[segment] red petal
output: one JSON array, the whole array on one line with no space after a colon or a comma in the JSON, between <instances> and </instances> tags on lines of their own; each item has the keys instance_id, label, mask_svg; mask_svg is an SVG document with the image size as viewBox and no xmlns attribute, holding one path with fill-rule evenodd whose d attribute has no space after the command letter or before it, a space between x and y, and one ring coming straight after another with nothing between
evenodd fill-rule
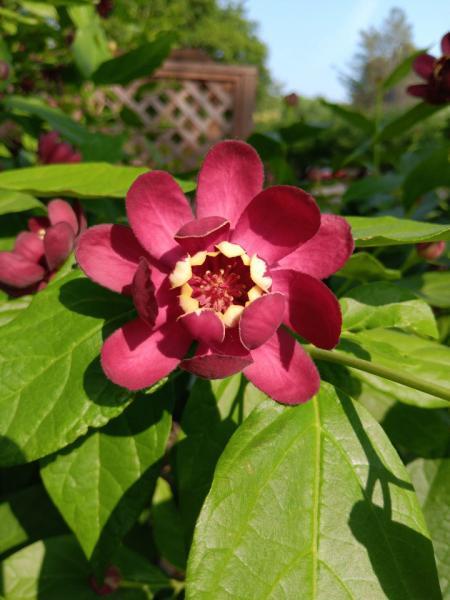
<instances>
[{"instance_id":1,"label":"red petal","mask_svg":"<svg viewBox=\"0 0 450 600\"><path fill-rule=\"evenodd\" d=\"M210 350L200 354L197 353L193 358L183 360L180 365L181 368L203 378L210 379L219 379L228 377L241 371L253 362L250 354L244 357L240 356L227 355L214 353Z\"/></svg>"},{"instance_id":2,"label":"red petal","mask_svg":"<svg viewBox=\"0 0 450 600\"><path fill-rule=\"evenodd\" d=\"M52 225L46 232L44 239L44 245L46 258L49 270L52 271L58 268L67 258L74 248L75 235L70 225L64 222L60 222L55 225Z\"/></svg>"},{"instance_id":3,"label":"red petal","mask_svg":"<svg viewBox=\"0 0 450 600\"><path fill-rule=\"evenodd\" d=\"M59 199L55 199L50 201L47 208L48 210L48 216L51 224L54 225L60 222L65 222L70 225L74 232L74 234L77 234L79 229L78 220L76 215L70 204L63 200Z\"/></svg>"},{"instance_id":4,"label":"red petal","mask_svg":"<svg viewBox=\"0 0 450 600\"><path fill-rule=\"evenodd\" d=\"M227 219L233 227L243 211L255 195L261 191L264 179L263 168L260 158L254 149L244 142L228 140L214 145L206 156L199 174L196 200L197 214L198 219L210 216L219 215Z\"/></svg>"},{"instance_id":5,"label":"red petal","mask_svg":"<svg viewBox=\"0 0 450 600\"><path fill-rule=\"evenodd\" d=\"M288 332L281 327L270 340L252 352L254 363L244 369L244 374L254 385L276 401L285 404L293 405L305 402L318 392L320 385L320 379L316 368L310 357Z\"/></svg>"},{"instance_id":6,"label":"red petal","mask_svg":"<svg viewBox=\"0 0 450 600\"><path fill-rule=\"evenodd\" d=\"M208 345L213 344L220 344L224 341L225 333L225 328L223 322L213 310L203 309L197 315L197 312L192 312L184 315L178 320L187 328L193 339L198 340Z\"/></svg>"},{"instance_id":7,"label":"red petal","mask_svg":"<svg viewBox=\"0 0 450 600\"><path fill-rule=\"evenodd\" d=\"M239 323L240 337L243 344L246 348L251 349L257 348L266 342L276 331L281 324L285 313L286 300L284 295L280 293L271 293L263 296L255 300L248 306L244 310Z\"/></svg>"},{"instance_id":8,"label":"red petal","mask_svg":"<svg viewBox=\"0 0 450 600\"><path fill-rule=\"evenodd\" d=\"M211 216L201 219L193 220L183 225L174 237L176 241L180 244L184 251L192 255L199 251L207 250L211 250L215 244L228 239L228 234L230 227L230 222L221 217Z\"/></svg>"},{"instance_id":9,"label":"red petal","mask_svg":"<svg viewBox=\"0 0 450 600\"><path fill-rule=\"evenodd\" d=\"M14 252L33 262L38 263L44 255L44 243L40 236L34 233L25 231L18 234L15 243Z\"/></svg>"},{"instance_id":10,"label":"red petal","mask_svg":"<svg viewBox=\"0 0 450 600\"><path fill-rule=\"evenodd\" d=\"M158 312L158 306L155 295L155 287L151 277L151 271L148 262L145 258L141 258L133 279L132 286L132 293L134 304L139 316L149 327L154 327Z\"/></svg>"},{"instance_id":11,"label":"red petal","mask_svg":"<svg viewBox=\"0 0 450 600\"><path fill-rule=\"evenodd\" d=\"M168 173L161 171L153 171L139 176L129 189L126 199L126 204L128 219L132 229L138 240L151 256L173 267L174 253L178 254L179 250L174 241L174 236L181 226L192 220L192 211L181 189L174 179Z\"/></svg>"},{"instance_id":12,"label":"red petal","mask_svg":"<svg viewBox=\"0 0 450 600\"><path fill-rule=\"evenodd\" d=\"M46 163L49 161L50 156L54 149L56 144L60 141L58 132L53 131L45 134L43 134L39 137L38 148L38 154L41 162Z\"/></svg>"},{"instance_id":13,"label":"red petal","mask_svg":"<svg viewBox=\"0 0 450 600\"><path fill-rule=\"evenodd\" d=\"M134 277L140 258L146 256L145 251L136 239L131 229L123 225L116 225L102 224L87 229L79 238L75 252L77 261L82 269L89 278L101 285L114 291L127 294L131 293L130 287Z\"/></svg>"},{"instance_id":14,"label":"red petal","mask_svg":"<svg viewBox=\"0 0 450 600\"><path fill-rule=\"evenodd\" d=\"M423 98L427 98L429 92L429 88L428 84L417 84L415 85L411 85L407 87L407 92L411 95L415 97Z\"/></svg>"},{"instance_id":15,"label":"red petal","mask_svg":"<svg viewBox=\"0 0 450 600\"><path fill-rule=\"evenodd\" d=\"M320 227L320 212L313 198L304 191L292 186L274 186L264 190L253 199L241 215L232 236L232 241L242 246L249 255L257 254L270 264L280 259L314 236Z\"/></svg>"},{"instance_id":16,"label":"red petal","mask_svg":"<svg viewBox=\"0 0 450 600\"><path fill-rule=\"evenodd\" d=\"M273 290L281 292L287 296L288 302L288 309L285 319L285 323L303 337L320 348L331 349L337 345L341 331L342 321L339 303L334 295L324 283L309 275L291 270L273 270L271 274L273 281Z\"/></svg>"},{"instance_id":17,"label":"red petal","mask_svg":"<svg viewBox=\"0 0 450 600\"><path fill-rule=\"evenodd\" d=\"M27 259L19 254L11 252L0 252L0 282L5 285L20 289L25 288L40 281L45 275L45 271L43 267Z\"/></svg>"},{"instance_id":18,"label":"red petal","mask_svg":"<svg viewBox=\"0 0 450 600\"><path fill-rule=\"evenodd\" d=\"M47 158L46 162L49 164L58 164L67 163L80 162L81 158L80 154L74 151L71 145L65 142L57 143Z\"/></svg>"},{"instance_id":19,"label":"red petal","mask_svg":"<svg viewBox=\"0 0 450 600\"><path fill-rule=\"evenodd\" d=\"M321 219L321 225L316 235L296 250L282 259L278 265L284 269L294 269L321 279L325 278L342 268L354 250L354 243L349 225L344 218L334 215L322 214Z\"/></svg>"},{"instance_id":20,"label":"red petal","mask_svg":"<svg viewBox=\"0 0 450 600\"><path fill-rule=\"evenodd\" d=\"M450 32L448 32L442 37L441 42L441 46L442 54L446 56L450 56Z\"/></svg>"},{"instance_id":21,"label":"red petal","mask_svg":"<svg viewBox=\"0 0 450 600\"><path fill-rule=\"evenodd\" d=\"M107 377L116 384L131 390L143 389L152 385L167 375L179 365L181 359L186 353L191 343L191 339L185 328L176 322L164 326L154 331L139 318L127 323L111 335L104 343L101 354L102 367Z\"/></svg>"},{"instance_id":22,"label":"red petal","mask_svg":"<svg viewBox=\"0 0 450 600\"><path fill-rule=\"evenodd\" d=\"M428 54L421 54L415 58L412 66L417 75L426 80L430 78L433 72L436 63L436 59L432 56Z\"/></svg>"}]
</instances>

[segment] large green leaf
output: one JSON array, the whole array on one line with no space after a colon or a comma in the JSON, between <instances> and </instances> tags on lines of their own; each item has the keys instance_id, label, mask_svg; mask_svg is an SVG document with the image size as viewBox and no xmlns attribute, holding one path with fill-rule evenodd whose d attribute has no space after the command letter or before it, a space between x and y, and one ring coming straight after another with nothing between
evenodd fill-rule
<instances>
[{"instance_id":1,"label":"large green leaf","mask_svg":"<svg viewBox=\"0 0 450 600\"><path fill-rule=\"evenodd\" d=\"M21 297L3 301L4 300L0 299L0 326L5 325L17 317L22 311L28 307L33 297L26 295Z\"/></svg>"},{"instance_id":2,"label":"large green leaf","mask_svg":"<svg viewBox=\"0 0 450 600\"><path fill-rule=\"evenodd\" d=\"M340 105L321 100L321 103L328 108L335 114L351 125L369 135L374 132L374 123L368 119L363 114L359 112Z\"/></svg>"},{"instance_id":3,"label":"large green leaf","mask_svg":"<svg viewBox=\"0 0 450 600\"><path fill-rule=\"evenodd\" d=\"M171 487L166 480L161 477L158 479L153 499L151 517L151 522L154 540L157 548L162 557L179 570L185 570L186 566L186 552L184 531L182 519L174 498Z\"/></svg>"},{"instance_id":4,"label":"large green leaf","mask_svg":"<svg viewBox=\"0 0 450 600\"><path fill-rule=\"evenodd\" d=\"M149 171L144 167L121 166L104 163L79 163L77 164L66 164L32 167L8 171L0 172L0 188L34 193L40 196L48 196L63 195L68 197L87 198L123 198L134 180L140 175ZM195 184L191 182L179 182L185 192L195 189Z\"/></svg>"},{"instance_id":5,"label":"large green leaf","mask_svg":"<svg viewBox=\"0 0 450 600\"><path fill-rule=\"evenodd\" d=\"M21 212L36 208L45 209L44 205L36 198L29 194L7 190L0 190L0 215Z\"/></svg>"},{"instance_id":6,"label":"large green leaf","mask_svg":"<svg viewBox=\"0 0 450 600\"><path fill-rule=\"evenodd\" d=\"M403 194L406 207L410 207L414 202L426 193L439 187L450 186L450 163L449 158L450 146L447 144L438 148L419 162L408 174L403 184Z\"/></svg>"},{"instance_id":7,"label":"large green leaf","mask_svg":"<svg viewBox=\"0 0 450 600\"><path fill-rule=\"evenodd\" d=\"M435 271L433 272L426 272L420 275L402 278L399 282L399 284L411 290L430 304L440 308L450 308L450 271Z\"/></svg>"},{"instance_id":8,"label":"large green leaf","mask_svg":"<svg viewBox=\"0 0 450 600\"><path fill-rule=\"evenodd\" d=\"M446 390L450 389L450 382L448 376L450 365L450 348L446 347L435 342L389 329L378 328L357 333L345 333L339 345L338 350L394 371L400 370L405 375L409 374L423 381L438 385ZM356 368L350 368L351 373L357 378L394 399L405 403L424 408L443 408L448 407L448 401L435 396Z\"/></svg>"},{"instance_id":9,"label":"large green leaf","mask_svg":"<svg viewBox=\"0 0 450 600\"><path fill-rule=\"evenodd\" d=\"M10 550L18 546L31 543L40 539L67 532L67 527L56 510L42 485L34 485L11 494L0 503L0 554Z\"/></svg>"},{"instance_id":10,"label":"large green leaf","mask_svg":"<svg viewBox=\"0 0 450 600\"><path fill-rule=\"evenodd\" d=\"M131 318L133 311L128 298L105 290L74 272L51 285L35 296L29 308L1 329L0 368L0 465L8 465L32 461L64 447L87 432L88 427L101 427L124 410L130 395L126 391L111 384L103 374L98 357L103 337Z\"/></svg>"},{"instance_id":11,"label":"large green leaf","mask_svg":"<svg viewBox=\"0 0 450 600\"><path fill-rule=\"evenodd\" d=\"M341 270L336 273L337 276L345 277L351 279L364 282L370 281L391 280L399 279L402 273L396 269L392 269L384 266L382 262L373 255L367 252L361 251L353 254L349 259Z\"/></svg>"},{"instance_id":12,"label":"large green leaf","mask_svg":"<svg viewBox=\"0 0 450 600\"><path fill-rule=\"evenodd\" d=\"M87 78L91 76L101 63L110 59L111 55L108 45L108 41L94 6L83 6L81 5L68 8L68 12L76 28L76 35L71 47L75 62L82 75Z\"/></svg>"},{"instance_id":13,"label":"large green leaf","mask_svg":"<svg viewBox=\"0 0 450 600\"><path fill-rule=\"evenodd\" d=\"M92 574L92 569L74 538L70 536L59 536L35 543L17 552L6 559L2 564L3 591L5 600L98 600L99 595L90 588L89 581ZM118 567L124 580L142 583L134 588L122 588L113 595L119 600L149 600L156 591L170 587L170 582L162 572L139 555L125 548L118 548L113 562Z\"/></svg>"},{"instance_id":14,"label":"large green leaf","mask_svg":"<svg viewBox=\"0 0 450 600\"><path fill-rule=\"evenodd\" d=\"M445 600L450 599L450 548L449 544L450 534L450 458L443 458L439 460L430 460L418 459L409 465L409 471L422 507L434 546L442 591Z\"/></svg>"},{"instance_id":15,"label":"large green leaf","mask_svg":"<svg viewBox=\"0 0 450 600\"><path fill-rule=\"evenodd\" d=\"M194 384L182 417L180 440L176 447L176 464L180 509L183 518L187 541L191 538L195 523L204 500L209 490L217 461L231 436L259 399L252 391L253 386L248 385L243 396L241 386L241 377L238 375L224 380L210 381L199 379Z\"/></svg>"},{"instance_id":16,"label":"large green leaf","mask_svg":"<svg viewBox=\"0 0 450 600\"><path fill-rule=\"evenodd\" d=\"M354 288L349 292L340 301L343 317L343 327L350 330L373 329L379 327L394 327L417 334L437 338L438 334L437 325L432 311L428 304L409 291L387 282L376 282Z\"/></svg>"},{"instance_id":17,"label":"large green leaf","mask_svg":"<svg viewBox=\"0 0 450 600\"><path fill-rule=\"evenodd\" d=\"M427 223L405 219L401 219L389 216L384 216L380 217L345 217L352 228L352 233L357 247L385 246L444 240L450 240L450 225L446 225ZM0 174L0 187L2 184Z\"/></svg>"},{"instance_id":18,"label":"large green leaf","mask_svg":"<svg viewBox=\"0 0 450 600\"><path fill-rule=\"evenodd\" d=\"M169 53L175 37L172 33L165 32L160 34L156 39L117 57L103 62L93 74L92 79L97 84L104 84L108 85L115 84L125 85L135 79L145 76L150 76L153 71L162 63Z\"/></svg>"},{"instance_id":19,"label":"large green leaf","mask_svg":"<svg viewBox=\"0 0 450 600\"><path fill-rule=\"evenodd\" d=\"M217 466L212 487L201 513L196 530L188 568L187 599L282 598L384 599L399 600L440 598L432 547L421 512L406 470L381 428L365 410L324 382L320 392L311 402L295 407L284 407L267 400L251 414L230 441Z\"/></svg>"},{"instance_id":20,"label":"large green leaf","mask_svg":"<svg viewBox=\"0 0 450 600\"><path fill-rule=\"evenodd\" d=\"M151 396L140 396L119 416L102 429L92 432L65 449L42 461L41 474L46 488L53 501L76 536L88 559L94 558L94 562L107 563L116 546L131 527L150 498L150 491L155 483L158 473L159 462L163 455L171 424L171 416L169 411L170 397L167 386Z\"/></svg>"}]
</instances>

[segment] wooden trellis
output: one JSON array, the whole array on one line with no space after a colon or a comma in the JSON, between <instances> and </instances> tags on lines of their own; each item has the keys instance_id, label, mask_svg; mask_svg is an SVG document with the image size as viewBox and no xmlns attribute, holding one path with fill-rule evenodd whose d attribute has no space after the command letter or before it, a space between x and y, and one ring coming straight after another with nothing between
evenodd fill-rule
<instances>
[{"instance_id":1,"label":"wooden trellis","mask_svg":"<svg viewBox=\"0 0 450 600\"><path fill-rule=\"evenodd\" d=\"M138 80L126 87L114 86L113 91L120 104L135 114L142 124L137 135L153 139L161 161L167 164L173 164L182 169L190 169L198 166L199 159L213 143L224 138L246 138L251 131L257 79L257 68L250 66L227 66L205 59L203 54L198 51L180 51L169 59L151 78Z\"/></svg>"}]
</instances>

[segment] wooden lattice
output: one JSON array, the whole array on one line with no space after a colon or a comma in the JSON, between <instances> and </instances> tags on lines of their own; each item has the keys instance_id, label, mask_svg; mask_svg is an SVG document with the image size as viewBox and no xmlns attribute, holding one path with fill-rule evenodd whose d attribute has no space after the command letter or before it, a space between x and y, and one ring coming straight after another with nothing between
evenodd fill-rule
<instances>
[{"instance_id":1,"label":"wooden lattice","mask_svg":"<svg viewBox=\"0 0 450 600\"><path fill-rule=\"evenodd\" d=\"M227 137L246 138L251 131L257 76L256 68L248 66L226 66L203 60L194 62L190 60L170 59L149 79L136 81L127 87L114 86L113 91L118 102L136 115L142 125L134 141L135 146L145 148L145 139L151 138L159 155L156 162L172 165L180 169L188 169L197 167L200 158L213 143Z\"/></svg>"}]
</instances>

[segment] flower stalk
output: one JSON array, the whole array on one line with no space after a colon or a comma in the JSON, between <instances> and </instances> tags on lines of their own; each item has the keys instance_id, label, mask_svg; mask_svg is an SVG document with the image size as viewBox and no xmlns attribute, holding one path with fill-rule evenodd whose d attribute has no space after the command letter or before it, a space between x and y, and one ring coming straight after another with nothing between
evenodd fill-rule
<instances>
[{"instance_id":1,"label":"flower stalk","mask_svg":"<svg viewBox=\"0 0 450 600\"><path fill-rule=\"evenodd\" d=\"M304 349L308 352L311 358L334 363L364 371L389 380L432 395L450 402L450 390L434 383L425 381L420 378L410 374L405 374L398 371L382 365L373 363L364 359L358 358L338 350L331 351L318 348L311 345L303 345Z\"/></svg>"}]
</instances>

